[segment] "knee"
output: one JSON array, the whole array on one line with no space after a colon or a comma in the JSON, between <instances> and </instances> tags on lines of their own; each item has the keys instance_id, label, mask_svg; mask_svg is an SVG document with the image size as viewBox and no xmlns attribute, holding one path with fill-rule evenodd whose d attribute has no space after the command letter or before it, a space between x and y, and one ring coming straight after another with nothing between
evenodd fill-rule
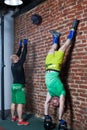
<instances>
[{"instance_id":1,"label":"knee","mask_svg":"<svg viewBox=\"0 0 87 130\"><path fill-rule=\"evenodd\" d=\"M53 44L51 48L52 51L54 51L58 49L58 45L57 44Z\"/></svg>"},{"instance_id":2,"label":"knee","mask_svg":"<svg viewBox=\"0 0 87 130\"><path fill-rule=\"evenodd\" d=\"M53 44L51 48L48 53L48 54L53 53L54 53L54 51L58 49L58 45L57 44Z\"/></svg>"}]
</instances>

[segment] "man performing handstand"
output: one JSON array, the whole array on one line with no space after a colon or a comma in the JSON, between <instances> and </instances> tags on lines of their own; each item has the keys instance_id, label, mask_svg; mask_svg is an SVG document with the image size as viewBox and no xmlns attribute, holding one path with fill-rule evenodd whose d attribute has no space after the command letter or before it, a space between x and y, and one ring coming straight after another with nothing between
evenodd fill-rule
<instances>
[{"instance_id":1,"label":"man performing handstand","mask_svg":"<svg viewBox=\"0 0 87 130\"><path fill-rule=\"evenodd\" d=\"M52 123L52 119L50 115L49 114L49 105L52 98L53 97L58 97L59 99L59 123L60 129L63 125L63 129L65 127L66 129L66 122L63 118L64 109L65 101L66 92L64 88L63 83L61 81L59 76L63 62L64 56L66 51L68 47L70 47L72 41L75 36L75 32L76 32L79 21L75 19L72 24L72 27L65 43L58 49L59 40L60 36L60 33L53 30L50 31L50 33L51 33L53 37L53 41L52 46L48 53L46 57L46 61L45 62L46 66L45 81L47 89L48 90L46 99L44 109L44 127L47 128L48 126L50 130L53 126L54 128L54 123ZM49 124L50 122L50 126Z\"/></svg>"}]
</instances>

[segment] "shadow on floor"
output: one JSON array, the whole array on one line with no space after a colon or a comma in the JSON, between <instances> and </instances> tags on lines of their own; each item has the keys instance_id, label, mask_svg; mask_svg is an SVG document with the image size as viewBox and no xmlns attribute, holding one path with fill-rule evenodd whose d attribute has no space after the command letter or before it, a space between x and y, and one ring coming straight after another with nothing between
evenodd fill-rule
<instances>
[{"instance_id":1,"label":"shadow on floor","mask_svg":"<svg viewBox=\"0 0 87 130\"><path fill-rule=\"evenodd\" d=\"M36 116L29 114L31 115L24 115L23 118L31 123L27 126L19 126L18 127L17 122L11 122L10 118L11 119L12 118L8 117L4 120L1 120L0 118L0 127L3 127L4 129L5 130L45 130L43 126L43 119L35 117ZM57 128L53 129L56 130L57 130ZM1 130L1 129L0 128L0 130Z\"/></svg>"},{"instance_id":2,"label":"shadow on floor","mask_svg":"<svg viewBox=\"0 0 87 130\"><path fill-rule=\"evenodd\" d=\"M10 118L11 120L10 116L8 117L4 120L1 120L0 118L0 127L1 127L5 128L2 130L45 130L43 126L43 119L35 117L34 115L30 114L29 115L25 115L22 117L26 120L30 122L31 123L27 126L19 126L18 127L17 122L11 122ZM58 130L58 127L54 128L56 129L52 129L54 130Z\"/></svg>"}]
</instances>

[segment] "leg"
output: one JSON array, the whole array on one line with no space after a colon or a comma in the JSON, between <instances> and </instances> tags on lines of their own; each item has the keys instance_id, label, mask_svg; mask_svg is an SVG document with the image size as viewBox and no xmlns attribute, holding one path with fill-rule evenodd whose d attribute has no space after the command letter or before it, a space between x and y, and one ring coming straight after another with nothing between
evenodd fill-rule
<instances>
[{"instance_id":1,"label":"leg","mask_svg":"<svg viewBox=\"0 0 87 130\"><path fill-rule=\"evenodd\" d=\"M16 121L16 119L17 119L15 115L16 107L16 98L14 88L14 83L12 86L11 92L12 90L12 97L11 110L11 119L12 121Z\"/></svg>"},{"instance_id":2,"label":"leg","mask_svg":"<svg viewBox=\"0 0 87 130\"><path fill-rule=\"evenodd\" d=\"M67 49L71 44L72 40L75 36L75 33L77 29L79 22L79 21L75 19L72 24L72 27L66 41L64 45L58 50L63 51L65 52Z\"/></svg>"},{"instance_id":3,"label":"leg","mask_svg":"<svg viewBox=\"0 0 87 130\"><path fill-rule=\"evenodd\" d=\"M64 113L64 109L65 97L66 96L62 95L61 94L60 99L59 112L59 129L62 129L67 130L67 125L66 121L62 119L63 113Z\"/></svg>"},{"instance_id":4,"label":"leg","mask_svg":"<svg viewBox=\"0 0 87 130\"><path fill-rule=\"evenodd\" d=\"M23 112L23 106L26 102L25 90L26 89L22 88L21 89L17 91L16 95L17 107L18 121L18 123L16 124L21 125L28 125L30 123L28 122L23 120L22 116Z\"/></svg>"},{"instance_id":5,"label":"leg","mask_svg":"<svg viewBox=\"0 0 87 130\"><path fill-rule=\"evenodd\" d=\"M15 118L15 114L16 104L12 103L11 106L11 114L13 120Z\"/></svg>"},{"instance_id":6,"label":"leg","mask_svg":"<svg viewBox=\"0 0 87 130\"><path fill-rule=\"evenodd\" d=\"M66 52L67 48L71 45L71 41L73 40L67 39L65 43L60 47L58 51L61 51Z\"/></svg>"},{"instance_id":7,"label":"leg","mask_svg":"<svg viewBox=\"0 0 87 130\"><path fill-rule=\"evenodd\" d=\"M55 128L56 124L52 122L52 118L50 117L48 113L49 105L51 98L50 94L49 93L48 91L45 103L45 108L44 115L45 113L44 124L44 128L47 130L49 130Z\"/></svg>"},{"instance_id":8,"label":"leg","mask_svg":"<svg viewBox=\"0 0 87 130\"><path fill-rule=\"evenodd\" d=\"M22 116L23 112L23 104L18 104L17 107L18 120L18 125L29 125L29 122L23 120Z\"/></svg>"},{"instance_id":9,"label":"leg","mask_svg":"<svg viewBox=\"0 0 87 130\"><path fill-rule=\"evenodd\" d=\"M23 109L23 104L19 104L18 103L17 108L18 120L21 121L22 121L22 117Z\"/></svg>"},{"instance_id":10,"label":"leg","mask_svg":"<svg viewBox=\"0 0 87 130\"><path fill-rule=\"evenodd\" d=\"M71 29L71 30L66 41L63 45L64 46L60 47L59 51L67 52L66 51L69 46L70 47L73 37L74 39L75 34L75 30L73 29Z\"/></svg>"},{"instance_id":11,"label":"leg","mask_svg":"<svg viewBox=\"0 0 87 130\"><path fill-rule=\"evenodd\" d=\"M49 54L53 54L55 50L59 49L58 48L59 41L60 35L60 33L58 32L53 31L55 30L50 30L50 34L51 33L53 38L53 42L51 48L48 53Z\"/></svg>"},{"instance_id":12,"label":"leg","mask_svg":"<svg viewBox=\"0 0 87 130\"><path fill-rule=\"evenodd\" d=\"M54 50L57 50L58 46L57 44L53 44L48 52L48 54L52 54L56 51Z\"/></svg>"}]
</instances>

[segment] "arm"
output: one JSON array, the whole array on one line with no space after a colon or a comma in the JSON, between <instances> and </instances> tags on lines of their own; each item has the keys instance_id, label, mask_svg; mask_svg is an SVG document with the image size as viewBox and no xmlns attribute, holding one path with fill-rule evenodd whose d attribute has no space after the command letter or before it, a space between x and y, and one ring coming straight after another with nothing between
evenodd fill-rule
<instances>
[{"instance_id":1,"label":"arm","mask_svg":"<svg viewBox=\"0 0 87 130\"><path fill-rule=\"evenodd\" d=\"M16 54L19 58L20 57L22 48L22 46L20 46Z\"/></svg>"},{"instance_id":2,"label":"arm","mask_svg":"<svg viewBox=\"0 0 87 130\"><path fill-rule=\"evenodd\" d=\"M19 58L20 57L22 48L22 40L20 40L19 44L19 48L16 54Z\"/></svg>"},{"instance_id":3,"label":"arm","mask_svg":"<svg viewBox=\"0 0 87 130\"><path fill-rule=\"evenodd\" d=\"M28 42L25 38L24 40L24 48L19 62L22 64L24 63L26 59L27 49L27 42Z\"/></svg>"}]
</instances>

